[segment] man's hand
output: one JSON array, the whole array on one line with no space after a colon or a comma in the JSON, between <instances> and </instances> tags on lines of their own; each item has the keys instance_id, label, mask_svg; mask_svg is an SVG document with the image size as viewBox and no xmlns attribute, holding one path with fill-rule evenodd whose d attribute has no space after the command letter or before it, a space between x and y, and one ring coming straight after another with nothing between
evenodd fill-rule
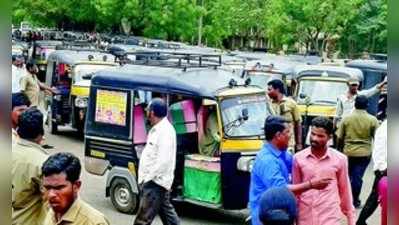
<instances>
[{"instance_id":1,"label":"man's hand","mask_svg":"<svg viewBox=\"0 0 399 225\"><path fill-rule=\"evenodd\" d=\"M53 87L51 89L51 93L54 95L61 93L60 92L57 88Z\"/></svg>"},{"instance_id":2,"label":"man's hand","mask_svg":"<svg viewBox=\"0 0 399 225\"><path fill-rule=\"evenodd\" d=\"M314 189L320 190L323 189L329 185L327 184L330 184L332 180L332 178L317 178L309 180L311 188Z\"/></svg>"},{"instance_id":3,"label":"man's hand","mask_svg":"<svg viewBox=\"0 0 399 225\"><path fill-rule=\"evenodd\" d=\"M386 89L387 82L387 78L385 78L384 81L378 84L377 83L377 88L381 91L385 89Z\"/></svg>"}]
</instances>

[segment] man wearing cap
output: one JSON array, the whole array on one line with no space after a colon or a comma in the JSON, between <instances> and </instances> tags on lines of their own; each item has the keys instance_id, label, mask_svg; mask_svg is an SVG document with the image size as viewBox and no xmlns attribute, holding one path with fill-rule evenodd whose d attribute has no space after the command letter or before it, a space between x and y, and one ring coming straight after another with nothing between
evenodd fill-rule
<instances>
[{"instance_id":1,"label":"man wearing cap","mask_svg":"<svg viewBox=\"0 0 399 225\"><path fill-rule=\"evenodd\" d=\"M343 117L349 115L354 109L354 102L357 95L363 95L369 98L381 92L384 86L386 85L387 81L386 79L382 82L369 89L360 91L358 91L359 85L360 84L359 80L355 79L349 79L348 84L349 88L347 93L342 95L338 97L336 108L336 115L334 119L334 127L337 127L339 122L341 121Z\"/></svg>"},{"instance_id":2,"label":"man wearing cap","mask_svg":"<svg viewBox=\"0 0 399 225\"><path fill-rule=\"evenodd\" d=\"M152 127L149 132L146 145L140 158L138 173L138 180L140 191L140 202L138 211L134 223L136 225L150 225L155 217L158 213L164 225L179 225L180 221L170 200L170 192L174 177L174 173L176 161L176 133L173 127L167 119L167 105L161 98L154 98L149 104L146 111L148 119Z\"/></svg>"}]
</instances>

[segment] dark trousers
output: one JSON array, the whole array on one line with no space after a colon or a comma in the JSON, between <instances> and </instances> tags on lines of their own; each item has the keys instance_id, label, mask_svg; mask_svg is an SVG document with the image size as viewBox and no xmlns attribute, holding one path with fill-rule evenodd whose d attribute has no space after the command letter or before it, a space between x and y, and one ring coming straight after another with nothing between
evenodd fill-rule
<instances>
[{"instance_id":1,"label":"dark trousers","mask_svg":"<svg viewBox=\"0 0 399 225\"><path fill-rule=\"evenodd\" d=\"M150 225L157 214L159 215L163 224L164 225L179 225L180 221L174 208L170 201L170 194L168 190L152 181L150 181L140 185L140 199L139 208L133 225Z\"/></svg>"},{"instance_id":2,"label":"dark trousers","mask_svg":"<svg viewBox=\"0 0 399 225\"><path fill-rule=\"evenodd\" d=\"M367 225L366 221L374 212L378 206L378 184L380 180L383 176L386 176L386 172L384 173L379 172L381 171L375 171L375 177L370 195L368 197L364 206L359 215L356 225Z\"/></svg>"},{"instance_id":3,"label":"dark trousers","mask_svg":"<svg viewBox=\"0 0 399 225\"><path fill-rule=\"evenodd\" d=\"M352 191L353 201L354 206L360 206L360 201L359 197L360 195L363 182L363 177L366 169L370 161L370 157L348 157L348 161L349 169L348 167L349 172L349 176L351 184Z\"/></svg>"}]
</instances>

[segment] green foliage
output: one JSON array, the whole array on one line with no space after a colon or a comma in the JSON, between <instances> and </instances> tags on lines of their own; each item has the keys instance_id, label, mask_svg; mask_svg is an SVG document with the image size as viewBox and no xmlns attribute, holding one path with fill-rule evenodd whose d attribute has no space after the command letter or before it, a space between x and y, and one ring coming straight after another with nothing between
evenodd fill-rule
<instances>
[{"instance_id":1,"label":"green foliage","mask_svg":"<svg viewBox=\"0 0 399 225\"><path fill-rule=\"evenodd\" d=\"M387 46L387 0L70 0L66 1L56 0L14 0L13 5L12 23L17 25L22 21L29 21L38 26L63 27L90 31L121 32L121 23L122 19L128 20L131 25L132 34L155 38L196 43L199 39L208 45L222 47L233 38L238 38L255 41L261 39L266 40L269 47L279 50L285 45L291 49L300 46L305 47L309 50L324 51L331 46L345 55L353 55L362 51L379 52L386 52ZM331 41L335 45L328 45Z\"/></svg>"}]
</instances>

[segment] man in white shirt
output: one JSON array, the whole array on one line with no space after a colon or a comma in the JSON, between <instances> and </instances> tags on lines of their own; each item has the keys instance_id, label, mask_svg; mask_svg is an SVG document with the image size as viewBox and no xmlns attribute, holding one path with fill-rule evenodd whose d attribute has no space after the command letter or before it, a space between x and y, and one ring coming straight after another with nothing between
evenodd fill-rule
<instances>
[{"instance_id":1,"label":"man in white shirt","mask_svg":"<svg viewBox=\"0 0 399 225\"><path fill-rule=\"evenodd\" d=\"M349 83L348 84L349 88L347 93L342 95L338 97L336 108L336 114L334 120L334 127L337 127L339 122L341 121L343 117L349 115L354 109L354 105L355 99L357 95L364 95L368 98L369 98L381 92L385 85L386 85L387 81L386 79L382 82L377 84L373 87L369 89L360 91L358 91L359 86L360 82L356 79L352 79L347 82Z\"/></svg>"},{"instance_id":2,"label":"man in white shirt","mask_svg":"<svg viewBox=\"0 0 399 225\"><path fill-rule=\"evenodd\" d=\"M22 58L17 56L13 56L12 59L12 93L16 93L21 91L20 85L20 81L21 79L24 75L25 74L23 66L23 60Z\"/></svg>"},{"instance_id":3,"label":"man in white shirt","mask_svg":"<svg viewBox=\"0 0 399 225\"><path fill-rule=\"evenodd\" d=\"M387 176L387 120L385 120L376 131L373 151L372 152L372 159L374 164L374 168L375 178L373 185L372 190L362 210L359 215L356 225L367 225L366 221L373 213L378 206L378 185L379 181L383 176Z\"/></svg>"},{"instance_id":4,"label":"man in white shirt","mask_svg":"<svg viewBox=\"0 0 399 225\"><path fill-rule=\"evenodd\" d=\"M170 202L170 192L174 177L175 164L176 160L176 133L173 127L167 119L167 105L161 98L153 98L146 109L147 117L152 127L149 132L146 145L140 158L138 174L138 181L140 189L140 202L138 211L133 225L150 225L156 215L160 216L161 220L164 225L179 225L180 222L173 206Z\"/></svg>"}]
</instances>

